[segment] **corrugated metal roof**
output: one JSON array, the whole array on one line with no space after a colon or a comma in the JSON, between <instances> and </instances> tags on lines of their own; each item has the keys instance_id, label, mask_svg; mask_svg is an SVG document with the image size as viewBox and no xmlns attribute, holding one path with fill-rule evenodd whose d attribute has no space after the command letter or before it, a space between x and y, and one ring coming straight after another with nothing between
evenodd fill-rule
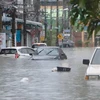
<instances>
[{"instance_id":1,"label":"corrugated metal roof","mask_svg":"<svg viewBox=\"0 0 100 100\"><path fill-rule=\"evenodd\" d=\"M43 26L43 24L39 22L32 21L28 20L26 20L26 24L31 24L36 25ZM7 21L11 21L13 19L10 17L6 17L5 13L4 15L3 13L2 21L5 21L3 22ZM22 19L16 18L15 21L20 22L22 22L23 24L24 20Z\"/></svg>"}]
</instances>

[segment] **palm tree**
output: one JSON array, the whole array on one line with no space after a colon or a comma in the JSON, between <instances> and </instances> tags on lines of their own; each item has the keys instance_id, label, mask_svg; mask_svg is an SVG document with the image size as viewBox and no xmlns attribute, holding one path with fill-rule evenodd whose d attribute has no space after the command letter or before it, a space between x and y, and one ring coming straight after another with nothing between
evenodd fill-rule
<instances>
[{"instance_id":1,"label":"palm tree","mask_svg":"<svg viewBox=\"0 0 100 100\"><path fill-rule=\"evenodd\" d=\"M77 28L81 27L81 30L83 30L86 25L87 27L88 36L89 38L92 34L94 30L95 34L99 33L97 32L100 31L100 0L70 0L70 3L72 7L71 10L70 14L71 24L74 25L75 25L77 21Z\"/></svg>"}]
</instances>

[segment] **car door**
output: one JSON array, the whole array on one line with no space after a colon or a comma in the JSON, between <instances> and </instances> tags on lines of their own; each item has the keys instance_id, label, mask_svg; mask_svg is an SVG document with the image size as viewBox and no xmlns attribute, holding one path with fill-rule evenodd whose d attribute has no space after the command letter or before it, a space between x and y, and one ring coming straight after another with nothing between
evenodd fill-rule
<instances>
[{"instance_id":1,"label":"car door","mask_svg":"<svg viewBox=\"0 0 100 100\"><path fill-rule=\"evenodd\" d=\"M35 53L33 52L35 51L30 48L22 48L18 51L20 51L20 58L30 58L32 56L29 54Z\"/></svg>"}]
</instances>

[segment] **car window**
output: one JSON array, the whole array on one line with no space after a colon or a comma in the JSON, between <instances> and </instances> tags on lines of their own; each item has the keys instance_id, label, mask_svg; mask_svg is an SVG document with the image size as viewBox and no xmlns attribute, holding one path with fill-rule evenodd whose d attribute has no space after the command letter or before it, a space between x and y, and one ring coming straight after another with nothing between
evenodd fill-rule
<instances>
[{"instance_id":1,"label":"car window","mask_svg":"<svg viewBox=\"0 0 100 100\"><path fill-rule=\"evenodd\" d=\"M34 50L33 50L29 48L27 50L28 54L34 54Z\"/></svg>"},{"instance_id":2,"label":"car window","mask_svg":"<svg viewBox=\"0 0 100 100\"><path fill-rule=\"evenodd\" d=\"M46 50L43 49L45 48L38 48L36 51L38 55L46 55Z\"/></svg>"},{"instance_id":3,"label":"car window","mask_svg":"<svg viewBox=\"0 0 100 100\"><path fill-rule=\"evenodd\" d=\"M18 50L20 51L20 52L24 54L28 54L28 52L26 48L22 48Z\"/></svg>"},{"instance_id":4,"label":"car window","mask_svg":"<svg viewBox=\"0 0 100 100\"><path fill-rule=\"evenodd\" d=\"M33 54L34 52L35 51L30 48L22 48L18 50L20 51L20 52L24 54Z\"/></svg>"},{"instance_id":5,"label":"car window","mask_svg":"<svg viewBox=\"0 0 100 100\"><path fill-rule=\"evenodd\" d=\"M15 49L2 49L0 53L1 54L14 54L18 51Z\"/></svg>"},{"instance_id":6,"label":"car window","mask_svg":"<svg viewBox=\"0 0 100 100\"><path fill-rule=\"evenodd\" d=\"M91 64L100 64L100 49L97 49L95 52L95 53L91 62Z\"/></svg>"}]
</instances>

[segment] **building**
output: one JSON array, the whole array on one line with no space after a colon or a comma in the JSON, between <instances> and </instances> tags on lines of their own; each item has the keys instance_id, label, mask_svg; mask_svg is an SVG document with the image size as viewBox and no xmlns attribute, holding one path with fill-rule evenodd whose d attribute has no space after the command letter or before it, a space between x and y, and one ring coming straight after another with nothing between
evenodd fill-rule
<instances>
[{"instance_id":1,"label":"building","mask_svg":"<svg viewBox=\"0 0 100 100\"><path fill-rule=\"evenodd\" d=\"M63 4L62 0L56 1L58 0L51 0L45 1L47 0L41 0L40 4L41 3L40 9L42 12L41 17L42 15L41 19L42 17L41 21L44 25L45 26L45 30L44 30L47 35L46 37L51 37L49 38L50 42L54 41L56 42L55 45L57 45L59 40L58 39L58 35L63 33L62 29L63 27ZM52 38L53 36L54 38ZM55 40L53 39L55 38Z\"/></svg>"},{"instance_id":2,"label":"building","mask_svg":"<svg viewBox=\"0 0 100 100\"><path fill-rule=\"evenodd\" d=\"M11 6L12 2L11 4L9 0L9 5L4 6L2 19L3 23L3 28L2 32L6 34L7 37L6 40L7 45L5 46L18 46L25 45L24 42L25 41L26 41L26 45L29 46L31 46L33 42L39 42L40 40L40 34L42 30L43 25L38 21L36 21L37 18L35 17L34 12L35 12L34 9L34 0L26 0L26 4L25 2L26 5L23 4L23 0L16 0L16 3L12 5ZM8 14L9 13L4 11L6 10L6 11L10 9L11 11L13 7L15 10L16 8L16 12L11 12L13 13ZM14 33L15 35L13 39L12 35L12 29L13 31L12 26L15 25L15 33ZM12 17L12 15L13 14L15 13L17 15L13 15L14 16L18 16L15 18L15 22L13 21L12 21L14 17ZM9 15L11 14L11 16L8 17L8 15ZM24 25L25 26L25 32L24 30ZM24 33L24 31L26 34L26 37ZM12 25L12 23L16 23L14 24ZM25 20L25 24L24 22ZM8 2L7 3L8 5Z\"/></svg>"},{"instance_id":3,"label":"building","mask_svg":"<svg viewBox=\"0 0 100 100\"><path fill-rule=\"evenodd\" d=\"M26 40L26 44L27 46L31 46L32 44L35 40L36 39L38 39L36 34L39 34L36 32L40 31L42 31L38 29L41 28L41 30L43 25L41 23L33 21L27 20L26 21L26 33L27 31ZM16 18L15 21L15 27L16 25L15 29L16 27L15 38L14 42L15 44L13 45L18 46L24 45L23 40L23 34L24 36L23 31L23 25L24 21L22 19ZM10 24L6 22L11 22L12 19L11 17L6 17L5 14L3 14L2 21L6 23L3 25L3 32L6 33L7 38L6 43L7 41L7 46L12 46L12 41L13 43L12 38L11 27L11 23Z\"/></svg>"}]
</instances>

